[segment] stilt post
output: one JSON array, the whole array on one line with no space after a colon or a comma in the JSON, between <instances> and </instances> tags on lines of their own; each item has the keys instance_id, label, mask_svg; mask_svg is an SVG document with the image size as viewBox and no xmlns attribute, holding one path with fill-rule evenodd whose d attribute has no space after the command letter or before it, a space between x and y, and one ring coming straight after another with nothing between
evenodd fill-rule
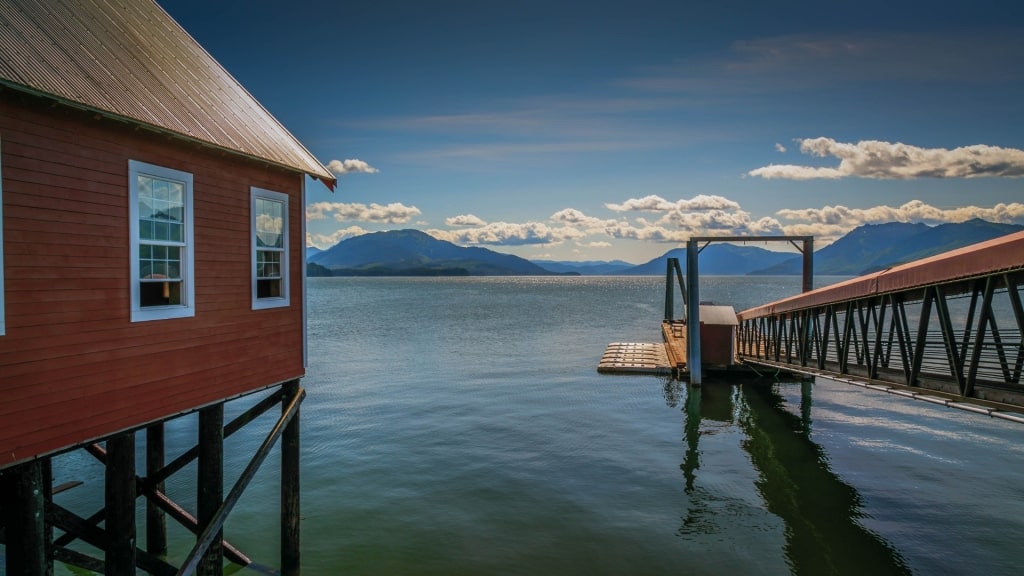
<instances>
[{"instance_id":1,"label":"stilt post","mask_svg":"<svg viewBox=\"0 0 1024 576\"><path fill-rule=\"evenodd\" d=\"M299 576L301 570L300 553L300 415L298 409L282 432L281 447L281 576ZM300 394L299 381L295 380L283 384L284 396L282 403L282 414L286 413L290 400Z\"/></svg>"},{"instance_id":2,"label":"stilt post","mask_svg":"<svg viewBox=\"0 0 1024 576\"><path fill-rule=\"evenodd\" d=\"M679 261L674 258L668 258L666 262L667 263L666 270L665 292L664 309L664 320L669 321L673 320L674 310L674 297L673 264Z\"/></svg>"},{"instance_id":3,"label":"stilt post","mask_svg":"<svg viewBox=\"0 0 1024 576\"><path fill-rule=\"evenodd\" d=\"M217 404L200 410L199 415L198 495L198 526L203 529L216 519L219 510L223 502L223 404ZM218 530L209 546L198 563L197 572L200 576L221 576L223 572L223 530Z\"/></svg>"},{"instance_id":4,"label":"stilt post","mask_svg":"<svg viewBox=\"0 0 1024 576\"><path fill-rule=\"evenodd\" d=\"M688 311L687 318L688 369L689 367L691 385L702 385L700 328L698 259L699 255L698 242L692 238L687 241L686 275L688 280L687 289L688 293L687 302Z\"/></svg>"},{"instance_id":5,"label":"stilt post","mask_svg":"<svg viewBox=\"0 0 1024 576\"><path fill-rule=\"evenodd\" d=\"M802 240L802 251L803 255L802 266L802 292L810 292L813 288L813 236L808 236Z\"/></svg>"},{"instance_id":6,"label":"stilt post","mask_svg":"<svg viewBox=\"0 0 1024 576\"><path fill-rule=\"evenodd\" d=\"M107 533L108 545L105 556L105 576L136 576L136 530L135 507L136 492L135 455L135 436L133 432L125 432L107 440L105 482L105 528Z\"/></svg>"},{"instance_id":7,"label":"stilt post","mask_svg":"<svg viewBox=\"0 0 1024 576\"><path fill-rule=\"evenodd\" d=\"M146 514L146 550L151 554L158 557L165 557L167 553L167 528L165 512L159 506L154 499L147 499ZM146 473L147 479L152 478L163 468L165 458L164 423L160 422L146 428ZM165 481L161 480L151 487L161 493L165 493Z\"/></svg>"},{"instance_id":8,"label":"stilt post","mask_svg":"<svg viewBox=\"0 0 1024 576\"><path fill-rule=\"evenodd\" d=\"M47 542L44 515L44 482L42 461L34 460L4 471L0 473L0 487L3 500L2 509L7 520L6 533L6 573L30 576L45 576L47 572L49 543Z\"/></svg>"}]
</instances>

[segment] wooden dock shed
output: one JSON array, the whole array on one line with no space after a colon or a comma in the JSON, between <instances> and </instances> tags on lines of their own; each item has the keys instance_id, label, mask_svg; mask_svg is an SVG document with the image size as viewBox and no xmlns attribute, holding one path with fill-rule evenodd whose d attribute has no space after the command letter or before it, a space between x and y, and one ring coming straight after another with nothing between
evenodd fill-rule
<instances>
[{"instance_id":1,"label":"wooden dock shed","mask_svg":"<svg viewBox=\"0 0 1024 576\"><path fill-rule=\"evenodd\" d=\"M701 353L701 360L704 365L727 366L735 364L736 352L736 334L738 322L733 306L708 304L702 303L700 307L700 333L702 342Z\"/></svg>"},{"instance_id":2,"label":"wooden dock shed","mask_svg":"<svg viewBox=\"0 0 1024 576\"><path fill-rule=\"evenodd\" d=\"M297 573L298 407L305 367L304 216L306 175L334 188L336 178L163 10L150 0L0 0L0 245L0 476L6 496L0 498L9 575L43 573L56 556L66 561L74 555L49 541L54 527L68 532L67 523L24 524L53 504L46 499L49 456L77 447L90 447L118 469L108 467L105 537L96 545L105 557L78 559L77 565L109 574L164 573L169 568L134 548L136 474L142 477L140 497L171 473L156 459L139 472L134 464L135 432L145 430L151 458L162 460L162 422L183 413L200 411L200 474L218 459L224 432L223 403L261 390L269 394L263 410L280 403L288 464L282 472L294 503L295 543L282 543L283 554L295 554L293 572L282 559L284 573ZM231 494L200 502L198 531L224 521L219 512ZM199 573L217 573L220 550L216 530L197 555L208 559ZM197 482L207 487L222 483L215 471ZM24 490L44 496L23 502Z\"/></svg>"}]
</instances>

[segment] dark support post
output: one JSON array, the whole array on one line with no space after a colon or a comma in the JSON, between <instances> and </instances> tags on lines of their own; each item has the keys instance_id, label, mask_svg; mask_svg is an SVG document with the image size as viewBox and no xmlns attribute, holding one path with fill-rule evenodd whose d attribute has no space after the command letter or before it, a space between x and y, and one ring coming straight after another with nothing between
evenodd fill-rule
<instances>
[{"instance_id":1,"label":"dark support post","mask_svg":"<svg viewBox=\"0 0 1024 576\"><path fill-rule=\"evenodd\" d=\"M813 290L813 237L808 237L803 240L803 246L802 250L803 254L802 281L802 291L807 292Z\"/></svg>"},{"instance_id":2,"label":"dark support post","mask_svg":"<svg viewBox=\"0 0 1024 576\"><path fill-rule=\"evenodd\" d=\"M167 553L167 527L165 514L154 499L147 499L146 516L146 548L149 553L157 557L165 557ZM164 423L160 422L146 428L146 474L147 480L154 478L163 467L165 458ZM161 480L150 487L161 493L165 493L165 483Z\"/></svg>"},{"instance_id":3,"label":"dark support post","mask_svg":"<svg viewBox=\"0 0 1024 576\"><path fill-rule=\"evenodd\" d=\"M299 576L300 572L300 417L298 409L282 433L281 442L281 576ZM282 414L286 413L291 399L299 395L299 380L294 380L283 385L285 397L282 403Z\"/></svg>"},{"instance_id":4,"label":"dark support post","mask_svg":"<svg viewBox=\"0 0 1024 576\"><path fill-rule=\"evenodd\" d=\"M125 432L107 440L106 474L105 487L105 525L108 541L108 548L105 555L105 575L110 576L134 576L136 572L136 532L135 509L136 492L135 455L135 436L133 432Z\"/></svg>"},{"instance_id":5,"label":"dark support post","mask_svg":"<svg viewBox=\"0 0 1024 576\"><path fill-rule=\"evenodd\" d=\"M42 462L36 459L0 473L0 498L4 499L1 507L7 520L6 533L6 573L30 576L46 576L48 560L46 532L44 518L44 479Z\"/></svg>"},{"instance_id":6,"label":"dark support post","mask_svg":"<svg viewBox=\"0 0 1024 576\"><path fill-rule=\"evenodd\" d=\"M53 483L52 460L51 456L40 459L43 487L43 497L44 507L53 501ZM44 522L45 566L45 572L46 576L54 576L54 565L53 526L48 522Z\"/></svg>"},{"instance_id":7,"label":"dark support post","mask_svg":"<svg viewBox=\"0 0 1024 576\"><path fill-rule=\"evenodd\" d=\"M687 242L687 263L688 293L687 301L688 313L687 330L688 360L691 385L701 385L702 381L701 366L701 353L700 330L698 257L699 253L697 240L691 239Z\"/></svg>"},{"instance_id":8,"label":"dark support post","mask_svg":"<svg viewBox=\"0 0 1024 576\"><path fill-rule=\"evenodd\" d=\"M223 501L223 403L201 409L199 415L198 495L198 525L202 530L215 519ZM219 530L199 562L197 573L201 576L221 576L223 572L223 531Z\"/></svg>"},{"instance_id":9,"label":"dark support post","mask_svg":"<svg viewBox=\"0 0 1024 576\"><path fill-rule=\"evenodd\" d=\"M667 261L665 289L664 312L664 320L669 321L673 320L674 308L674 296L673 273L673 261L678 262L677 259L672 258L668 258Z\"/></svg>"}]
</instances>

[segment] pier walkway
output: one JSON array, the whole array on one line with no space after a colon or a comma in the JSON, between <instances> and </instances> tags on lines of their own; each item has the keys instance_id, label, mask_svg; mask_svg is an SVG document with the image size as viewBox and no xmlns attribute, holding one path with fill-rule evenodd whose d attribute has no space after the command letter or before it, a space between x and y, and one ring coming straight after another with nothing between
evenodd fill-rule
<instances>
[{"instance_id":1,"label":"pier walkway","mask_svg":"<svg viewBox=\"0 0 1024 576\"><path fill-rule=\"evenodd\" d=\"M737 354L743 363L827 376L914 394L914 388L936 391L953 401L969 399L988 410L994 406L1024 407L1024 383L1020 382L1024 366L1024 308L1021 293L1024 282L1024 231L870 274L746 310L738 313Z\"/></svg>"}]
</instances>

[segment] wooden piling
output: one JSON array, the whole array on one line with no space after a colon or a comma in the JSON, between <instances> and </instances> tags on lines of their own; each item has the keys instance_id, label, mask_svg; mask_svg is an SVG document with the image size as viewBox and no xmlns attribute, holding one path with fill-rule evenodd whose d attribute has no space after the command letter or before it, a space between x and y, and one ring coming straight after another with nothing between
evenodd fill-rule
<instances>
[{"instance_id":1,"label":"wooden piling","mask_svg":"<svg viewBox=\"0 0 1024 576\"><path fill-rule=\"evenodd\" d=\"M151 554L158 557L165 557L167 553L167 528L165 511L152 499L147 499L146 514L146 550ZM163 467L165 458L165 445L164 422L149 425L146 430L146 473L147 479L154 478ZM161 480L150 487L157 492L165 493L165 482Z\"/></svg>"},{"instance_id":2,"label":"wooden piling","mask_svg":"<svg viewBox=\"0 0 1024 576\"><path fill-rule=\"evenodd\" d=\"M107 440L107 451L105 491L105 528L107 535L107 547L105 557L105 576L134 576L136 572L136 535L135 512L136 487L135 460L135 436L133 432L125 432Z\"/></svg>"},{"instance_id":3,"label":"wooden piling","mask_svg":"<svg viewBox=\"0 0 1024 576\"><path fill-rule=\"evenodd\" d=\"M198 494L198 525L204 528L217 519L218 512L223 502L223 404L218 404L199 410ZM201 576L222 576L223 572L223 530L218 530L199 562L196 572Z\"/></svg>"},{"instance_id":4,"label":"wooden piling","mask_svg":"<svg viewBox=\"0 0 1024 576\"><path fill-rule=\"evenodd\" d=\"M281 576L299 576L301 571L300 552L300 429L299 409L295 413L282 432L281 448ZM282 403L282 416L286 415L290 400L300 394L299 380L293 380L283 385L285 399Z\"/></svg>"},{"instance_id":5,"label":"wooden piling","mask_svg":"<svg viewBox=\"0 0 1024 576\"><path fill-rule=\"evenodd\" d=\"M6 543L6 573L11 574L23 574L27 576L45 576L48 562L46 552L48 548L44 518L44 506L43 473L41 461L35 460L5 471L0 475L3 503L1 507L8 522L5 533Z\"/></svg>"}]
</instances>

